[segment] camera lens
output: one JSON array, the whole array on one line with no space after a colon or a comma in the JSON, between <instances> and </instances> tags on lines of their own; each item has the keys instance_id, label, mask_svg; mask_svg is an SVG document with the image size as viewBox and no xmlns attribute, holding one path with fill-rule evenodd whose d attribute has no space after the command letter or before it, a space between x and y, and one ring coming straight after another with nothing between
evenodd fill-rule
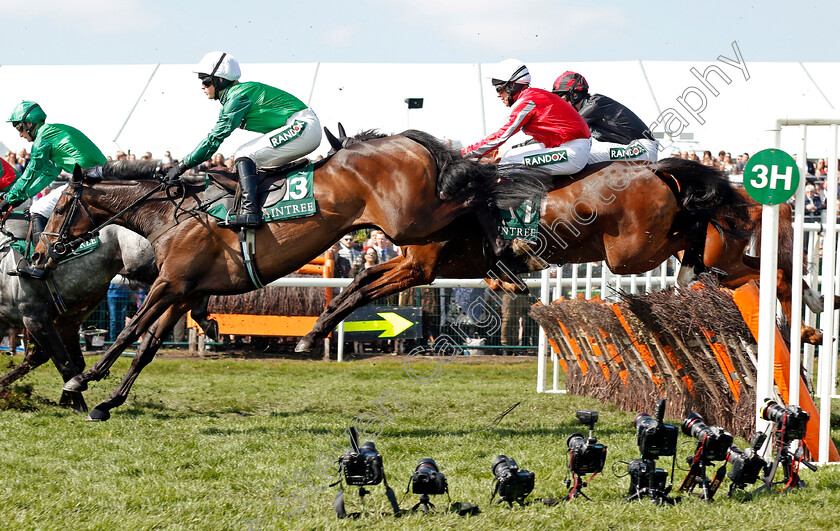
<instances>
[{"instance_id":1,"label":"camera lens","mask_svg":"<svg viewBox=\"0 0 840 531\"><path fill-rule=\"evenodd\" d=\"M439 469L434 460L430 458L426 458L420 460L415 470L416 471L423 469L430 469L435 472L439 472Z\"/></svg>"},{"instance_id":2,"label":"camera lens","mask_svg":"<svg viewBox=\"0 0 840 531\"><path fill-rule=\"evenodd\" d=\"M567 441L567 445L570 450L580 447L586 443L586 439L582 435L578 433L574 433L568 437Z\"/></svg>"},{"instance_id":3,"label":"camera lens","mask_svg":"<svg viewBox=\"0 0 840 531\"><path fill-rule=\"evenodd\" d=\"M361 452L362 451L366 451L372 453L378 452L377 451L375 445L372 441L368 441L363 444L359 447Z\"/></svg>"},{"instance_id":4,"label":"camera lens","mask_svg":"<svg viewBox=\"0 0 840 531\"><path fill-rule=\"evenodd\" d=\"M700 439L702 435L708 428L703 421L702 417L695 412L691 412L682 424L682 430L685 434L695 438Z\"/></svg>"},{"instance_id":5,"label":"camera lens","mask_svg":"<svg viewBox=\"0 0 840 531\"><path fill-rule=\"evenodd\" d=\"M491 466L491 469L495 477L506 477L511 475L512 473L511 469L517 470L519 468L513 459L503 455L498 455Z\"/></svg>"},{"instance_id":6,"label":"camera lens","mask_svg":"<svg viewBox=\"0 0 840 531\"><path fill-rule=\"evenodd\" d=\"M762 418L780 425L784 423L785 409L776 402L770 399L766 399L765 402L760 411Z\"/></svg>"}]
</instances>

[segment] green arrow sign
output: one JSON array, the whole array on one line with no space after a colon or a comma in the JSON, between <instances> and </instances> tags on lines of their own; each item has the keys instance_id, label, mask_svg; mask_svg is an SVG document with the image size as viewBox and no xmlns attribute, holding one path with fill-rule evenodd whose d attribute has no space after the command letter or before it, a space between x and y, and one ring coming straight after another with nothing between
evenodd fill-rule
<instances>
[{"instance_id":1,"label":"green arrow sign","mask_svg":"<svg viewBox=\"0 0 840 531\"><path fill-rule=\"evenodd\" d=\"M744 169L743 180L744 188L753 199L762 204L769 205L775 205L785 202L794 195L799 184L800 175L796 162L790 155L778 149L766 149L757 153L749 160Z\"/></svg>"},{"instance_id":2,"label":"green arrow sign","mask_svg":"<svg viewBox=\"0 0 840 531\"><path fill-rule=\"evenodd\" d=\"M355 332L382 331L378 338L390 338L398 335L415 324L407 319L393 312L381 312L376 314L384 319L380 320L375 320L355 321L345 322L344 329L347 332Z\"/></svg>"}]
</instances>

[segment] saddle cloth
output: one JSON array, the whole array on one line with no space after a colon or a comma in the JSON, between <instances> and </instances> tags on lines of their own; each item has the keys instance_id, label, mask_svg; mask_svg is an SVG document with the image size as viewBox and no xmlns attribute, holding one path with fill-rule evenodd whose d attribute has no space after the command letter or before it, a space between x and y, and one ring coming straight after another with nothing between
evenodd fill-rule
<instances>
[{"instance_id":1,"label":"saddle cloth","mask_svg":"<svg viewBox=\"0 0 840 531\"><path fill-rule=\"evenodd\" d=\"M3 226L2 233L9 238L6 243L15 254L15 261L19 262L22 256L29 261L35 245L31 245L27 247L27 239L29 232L30 223L27 215L22 212L12 212L6 220ZM96 237L85 242L81 245L70 255L61 262L64 262L88 254L100 246L100 239Z\"/></svg>"},{"instance_id":2,"label":"saddle cloth","mask_svg":"<svg viewBox=\"0 0 840 531\"><path fill-rule=\"evenodd\" d=\"M257 202L261 207L263 221L268 222L311 216L318 212L313 190L313 181L314 165L310 164L279 177L270 172L260 172L261 179L257 191ZM205 182L205 191L202 207L208 214L220 220L225 220L236 215L236 197L228 191L213 183L209 175Z\"/></svg>"}]
</instances>

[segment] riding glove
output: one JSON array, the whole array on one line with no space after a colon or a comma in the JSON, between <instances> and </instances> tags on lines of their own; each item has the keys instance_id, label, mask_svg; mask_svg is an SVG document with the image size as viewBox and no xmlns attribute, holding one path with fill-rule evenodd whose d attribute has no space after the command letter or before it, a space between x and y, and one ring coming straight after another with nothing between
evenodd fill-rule
<instances>
[{"instance_id":1,"label":"riding glove","mask_svg":"<svg viewBox=\"0 0 840 531\"><path fill-rule=\"evenodd\" d=\"M169 184L174 184L180 182L180 176L187 170L186 166L182 163L178 163L169 169L164 179L164 183Z\"/></svg>"}]
</instances>

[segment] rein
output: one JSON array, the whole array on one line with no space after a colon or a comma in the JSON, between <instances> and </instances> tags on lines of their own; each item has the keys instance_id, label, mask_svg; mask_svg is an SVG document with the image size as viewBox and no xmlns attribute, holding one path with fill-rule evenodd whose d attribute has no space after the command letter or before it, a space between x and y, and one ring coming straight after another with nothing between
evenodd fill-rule
<instances>
[{"instance_id":1,"label":"rein","mask_svg":"<svg viewBox=\"0 0 840 531\"><path fill-rule=\"evenodd\" d=\"M81 201L81 196L84 186L81 181L78 186L74 188L72 194L65 189L62 194L72 197L70 208L62 223L58 233L48 234L56 237L56 242L48 245L48 255L52 258L57 260L64 257L81 244L97 236L101 229L113 223L124 214L150 198L153 194L167 189L170 185L161 183L123 209L113 215L102 223L96 226L90 213L87 208ZM67 233L73 224L73 220L77 211L80 207L87 216L94 228L71 242L67 243Z\"/></svg>"}]
</instances>

